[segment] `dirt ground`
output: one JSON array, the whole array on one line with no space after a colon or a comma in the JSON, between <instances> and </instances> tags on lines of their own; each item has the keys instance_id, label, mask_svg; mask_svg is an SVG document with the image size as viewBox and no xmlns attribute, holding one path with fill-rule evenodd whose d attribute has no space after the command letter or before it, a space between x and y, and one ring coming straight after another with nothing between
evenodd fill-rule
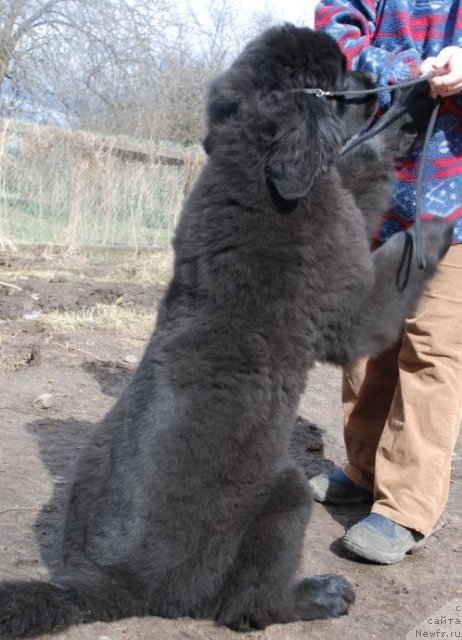
<instances>
[{"instance_id":1,"label":"dirt ground","mask_svg":"<svg viewBox=\"0 0 462 640\"><path fill-rule=\"evenodd\" d=\"M155 311L169 274L169 259L162 253L147 257L100 257L25 255L0 253L0 579L45 577L59 562L59 544L64 498L80 448L130 378L155 318ZM259 640L325 640L333 638L397 640L452 599L462 597L462 447L461 440L453 458L452 489L443 524L424 549L395 566L378 566L356 561L341 550L339 541L346 527L366 513L362 509L328 508L316 504L306 536L301 574L340 573L347 577L356 588L357 602L342 619L270 627L264 631L237 635L208 621L166 620L155 617L85 625L52 637L73 640L221 640L236 638ZM293 442L293 451L309 475L343 464L339 370L329 366L318 366L310 373Z\"/></svg>"}]
</instances>

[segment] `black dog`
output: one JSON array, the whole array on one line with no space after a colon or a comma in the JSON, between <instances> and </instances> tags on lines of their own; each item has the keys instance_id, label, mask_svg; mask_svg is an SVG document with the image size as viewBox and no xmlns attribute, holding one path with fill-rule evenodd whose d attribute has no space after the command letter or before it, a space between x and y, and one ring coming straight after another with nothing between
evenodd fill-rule
<instances>
[{"instance_id":1,"label":"black dog","mask_svg":"<svg viewBox=\"0 0 462 640\"><path fill-rule=\"evenodd\" d=\"M143 615L208 617L239 631L270 624L342 615L354 599L351 587L339 576L318 576L295 582L311 501L305 478L288 456L288 445L307 371L316 359L345 364L366 353L376 353L397 339L404 321L448 246L451 228L433 221L423 225L428 265L424 271L413 266L404 292L395 287L395 277L404 244L404 234L399 234L371 256L367 229L370 210L380 213L388 207L390 175L403 138L412 142L409 114L402 115L381 135L340 159L341 145L369 123L376 106L375 99L329 101L300 91L308 86L329 89L373 86L368 76L346 72L345 59L333 41L323 34L288 25L271 29L249 44L231 68L212 85L208 102L209 131L205 145L210 158L184 208L175 239L175 273L162 304L156 329L132 383L97 429L82 456L70 494L65 530L64 573L49 583L5 583L0 586L0 638L29 636L87 621ZM401 94L394 112L408 100Z\"/></svg>"}]
</instances>

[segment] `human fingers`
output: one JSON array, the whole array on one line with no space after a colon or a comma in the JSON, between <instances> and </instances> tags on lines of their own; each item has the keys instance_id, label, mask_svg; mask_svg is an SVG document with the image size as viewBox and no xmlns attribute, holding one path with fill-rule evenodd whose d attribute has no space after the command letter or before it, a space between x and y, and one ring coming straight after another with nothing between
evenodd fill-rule
<instances>
[{"instance_id":1,"label":"human fingers","mask_svg":"<svg viewBox=\"0 0 462 640\"><path fill-rule=\"evenodd\" d=\"M417 71L417 77L429 76L431 74L437 75L445 72L441 69L437 68L435 64L436 58L435 56L431 56L422 61ZM436 98L438 94L437 95L436 89L437 87L432 85L432 78L429 78L430 94L431 98Z\"/></svg>"},{"instance_id":2,"label":"human fingers","mask_svg":"<svg viewBox=\"0 0 462 640\"><path fill-rule=\"evenodd\" d=\"M438 70L438 80L436 84L439 86L446 86L446 87L454 85L462 80L462 48L454 46L444 48L433 62L434 67Z\"/></svg>"},{"instance_id":3,"label":"human fingers","mask_svg":"<svg viewBox=\"0 0 462 640\"><path fill-rule=\"evenodd\" d=\"M435 64L436 58L435 56L431 56L422 61L417 71L417 74L419 77L435 72L436 68Z\"/></svg>"},{"instance_id":4,"label":"human fingers","mask_svg":"<svg viewBox=\"0 0 462 640\"><path fill-rule=\"evenodd\" d=\"M425 69L432 67L436 77L429 80L432 97L441 96L450 96L460 92L462 88L462 48L454 46L444 48L436 57L431 57L427 65L423 65Z\"/></svg>"},{"instance_id":5,"label":"human fingers","mask_svg":"<svg viewBox=\"0 0 462 640\"><path fill-rule=\"evenodd\" d=\"M455 70L455 67L462 62L462 48L457 46L450 46L443 48L437 56L433 57L433 63L436 68L442 69Z\"/></svg>"},{"instance_id":6,"label":"human fingers","mask_svg":"<svg viewBox=\"0 0 462 640\"><path fill-rule=\"evenodd\" d=\"M458 94L462 89L462 78L460 73L452 73L442 76L435 77L429 80L431 92L440 96L448 96Z\"/></svg>"}]
</instances>

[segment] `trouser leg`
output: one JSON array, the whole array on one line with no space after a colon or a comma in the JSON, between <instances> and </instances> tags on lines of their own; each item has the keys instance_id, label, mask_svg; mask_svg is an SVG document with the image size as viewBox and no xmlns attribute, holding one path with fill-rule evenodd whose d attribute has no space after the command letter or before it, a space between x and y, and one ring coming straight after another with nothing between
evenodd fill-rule
<instances>
[{"instance_id":1,"label":"trouser leg","mask_svg":"<svg viewBox=\"0 0 462 640\"><path fill-rule=\"evenodd\" d=\"M363 488L372 492L374 485L376 451L389 413L395 390L398 377L398 356L400 343L375 358L363 359L354 365L345 369L343 373L342 398L344 413L344 437L348 462L344 470L347 476Z\"/></svg>"},{"instance_id":2,"label":"trouser leg","mask_svg":"<svg viewBox=\"0 0 462 640\"><path fill-rule=\"evenodd\" d=\"M422 299L415 315L406 321L404 335L398 360L398 381L388 417L378 444L375 465L375 501L372 511L383 515L402 525L427 534L441 516L448 497L450 481L451 456L458 436L462 414L462 245L456 245L450 249Z\"/></svg>"}]
</instances>

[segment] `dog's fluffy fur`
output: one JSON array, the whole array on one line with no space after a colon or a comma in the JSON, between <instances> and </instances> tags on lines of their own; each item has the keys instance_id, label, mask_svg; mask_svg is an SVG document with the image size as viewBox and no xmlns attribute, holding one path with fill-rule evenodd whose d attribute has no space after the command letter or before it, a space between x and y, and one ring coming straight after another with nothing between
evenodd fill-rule
<instances>
[{"instance_id":1,"label":"dog's fluffy fur","mask_svg":"<svg viewBox=\"0 0 462 640\"><path fill-rule=\"evenodd\" d=\"M409 124L409 115L396 112L407 100L402 95L392 113L400 115L385 132L340 159L341 146L368 123L377 105L374 98L364 101L330 101L299 91L306 86L327 89L372 86L368 76L347 72L344 58L331 38L307 29L287 25L269 30L249 44L230 69L214 82L209 93L207 151L210 157L184 209L175 238L175 272L160 309L157 326L131 385L98 427L81 458L71 490L65 527L64 572L49 583L3 583L0 587L0 638L29 636L85 621L143 615L208 617L239 631L275 623L342 615L355 597L349 584L338 576L317 576L295 582L311 501L306 481L289 456L287 447L307 372L316 358L342 364L384 348L398 338L405 316L414 305L449 243L450 228L435 222L424 223L428 267L422 271L412 265L407 288L400 292L394 282L405 239L400 233L372 255L369 250L368 217L387 209L393 162Z\"/></svg>"}]
</instances>

